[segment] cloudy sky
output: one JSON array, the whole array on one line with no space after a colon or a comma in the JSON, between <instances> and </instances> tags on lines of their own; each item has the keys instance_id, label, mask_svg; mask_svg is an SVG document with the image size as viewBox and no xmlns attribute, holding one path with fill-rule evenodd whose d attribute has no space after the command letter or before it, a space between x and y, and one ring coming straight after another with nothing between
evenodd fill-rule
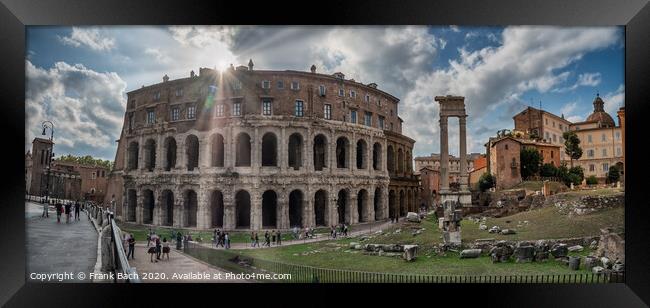
<instances>
[{"instance_id":1,"label":"cloudy sky","mask_svg":"<svg viewBox=\"0 0 650 308\"><path fill-rule=\"evenodd\" d=\"M26 79L26 131L25 150L31 148L31 140L42 133L41 122L47 119L55 123L55 155L88 155L113 160L126 105L126 92L161 81L165 73L172 79L188 77L190 71L205 67L221 69L246 63L252 57L256 69L307 70L314 63L321 73L343 72L347 77L363 83L376 82L379 88L400 98L399 113L404 121L404 133L416 140L414 155L426 155L439 151L438 106L432 97L449 94L465 96L468 115L468 151L484 152L483 143L499 129L513 128L512 116L530 105L544 109L574 121L583 120L592 110L592 102L597 92L605 100L607 111L615 118L615 112L624 102L624 33L621 27L570 28L517 26L513 27L374 27L215 26L211 27L38 27L27 28ZM450 120L450 152L457 155L457 120Z\"/></svg>"}]
</instances>

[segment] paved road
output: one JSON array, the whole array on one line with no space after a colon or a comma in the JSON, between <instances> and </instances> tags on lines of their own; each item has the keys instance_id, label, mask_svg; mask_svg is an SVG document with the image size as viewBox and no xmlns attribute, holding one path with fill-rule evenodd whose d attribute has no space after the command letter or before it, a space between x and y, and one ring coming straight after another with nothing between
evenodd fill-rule
<instances>
[{"instance_id":1,"label":"paved road","mask_svg":"<svg viewBox=\"0 0 650 308\"><path fill-rule=\"evenodd\" d=\"M236 283L247 282L244 280L234 279L234 277L226 278L227 271L218 269L203 262L176 251L175 247L171 246L169 259L165 258L156 262L151 262L151 257L147 252L146 243L136 244L136 249L134 254L135 259L129 259L129 265L135 268L143 283L149 282L162 283L169 282L173 283L186 282L194 283L198 282L215 283L227 283L238 282ZM208 273L210 279L192 279L182 275L192 273ZM172 276L176 274L181 279L176 279ZM220 278L214 274L221 274ZM155 278L153 279L143 279L145 278ZM198 278L197 276L192 278Z\"/></svg>"},{"instance_id":2,"label":"paved road","mask_svg":"<svg viewBox=\"0 0 650 308\"><path fill-rule=\"evenodd\" d=\"M40 218L43 208L41 204L25 202L26 222L26 250L27 254L26 267L28 281L35 281L30 279L30 273L56 273L71 272L76 276L80 271L86 274L84 282L89 282L89 273L94 271L94 267L97 259L97 233L85 213L81 212L79 221L72 221L67 225L63 216L62 223L56 223L56 213L51 210L49 218ZM64 278L64 282L81 282L76 278L68 280ZM57 279L49 282L59 282Z\"/></svg>"}]
</instances>

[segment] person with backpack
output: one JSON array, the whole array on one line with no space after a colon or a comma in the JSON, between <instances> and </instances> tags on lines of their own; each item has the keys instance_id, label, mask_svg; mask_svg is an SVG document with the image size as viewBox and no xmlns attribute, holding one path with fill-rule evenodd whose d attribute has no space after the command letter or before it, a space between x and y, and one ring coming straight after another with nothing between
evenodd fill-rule
<instances>
[{"instance_id":1,"label":"person with backpack","mask_svg":"<svg viewBox=\"0 0 650 308\"><path fill-rule=\"evenodd\" d=\"M134 259L135 244L135 240L133 235L129 233L127 242L128 244L128 248L127 259L127 261L130 255L131 259Z\"/></svg>"},{"instance_id":2,"label":"person with backpack","mask_svg":"<svg viewBox=\"0 0 650 308\"><path fill-rule=\"evenodd\" d=\"M61 203L59 202L58 201L55 205L57 217L57 223L60 223L61 219L62 212L63 208Z\"/></svg>"},{"instance_id":3,"label":"person with backpack","mask_svg":"<svg viewBox=\"0 0 650 308\"><path fill-rule=\"evenodd\" d=\"M268 231L266 231L265 234L265 244L263 244L267 247L270 247L270 236Z\"/></svg>"},{"instance_id":4,"label":"person with backpack","mask_svg":"<svg viewBox=\"0 0 650 308\"><path fill-rule=\"evenodd\" d=\"M70 214L71 206L70 202L66 202L65 205L66 224L69 223L70 219Z\"/></svg>"}]
</instances>

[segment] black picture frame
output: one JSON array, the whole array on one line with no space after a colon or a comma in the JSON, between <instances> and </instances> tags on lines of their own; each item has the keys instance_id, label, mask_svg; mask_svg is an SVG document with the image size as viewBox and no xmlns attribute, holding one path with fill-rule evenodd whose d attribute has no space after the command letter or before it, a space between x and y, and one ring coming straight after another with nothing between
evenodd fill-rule
<instances>
[{"instance_id":1,"label":"black picture frame","mask_svg":"<svg viewBox=\"0 0 650 308\"><path fill-rule=\"evenodd\" d=\"M558 0L449 1L429 2L415 0L355 2L337 0L324 2L272 1L259 2L245 1L136 1L130 0L94 1L72 0L53 1L21 0L0 0L0 92L5 146L3 176L0 228L4 246L0 264L0 302L9 306L111 306L131 303L130 297L157 294L145 300L146 304L155 299L169 304L174 301L186 304L192 300L207 300L211 303L233 302L248 305L255 301L272 305L290 305L285 296L301 295L307 298L294 301L312 306L328 303L347 305L353 301L403 304L412 299L435 305L472 303L500 306L537 307L560 306L609 306L621 307L646 306L650 301L650 267L648 263L649 208L650 190L646 187L649 168L643 147L645 119L648 115L650 80L650 6L647 1L583 0L569 2ZM23 159L25 104L25 25L147 25L151 24L268 24L393 25L397 24L486 26L493 25L625 26L625 102L627 121L626 166L626 199L625 203L626 283L602 285L468 285L303 285L299 287L282 285L234 285L216 287L212 284L194 285L177 285L41 284L25 282L25 236L23 182L24 171L17 162Z\"/></svg>"}]
</instances>

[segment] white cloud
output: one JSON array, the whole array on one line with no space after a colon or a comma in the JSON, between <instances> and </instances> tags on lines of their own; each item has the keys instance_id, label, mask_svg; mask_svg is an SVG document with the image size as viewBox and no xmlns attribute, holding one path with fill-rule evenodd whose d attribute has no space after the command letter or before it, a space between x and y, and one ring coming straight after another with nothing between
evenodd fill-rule
<instances>
[{"instance_id":1,"label":"white cloud","mask_svg":"<svg viewBox=\"0 0 650 308\"><path fill-rule=\"evenodd\" d=\"M104 36L99 29L93 28L81 28L73 27L70 36L58 37L61 42L66 45L70 45L76 47L84 46L97 51L107 51L112 49L116 46L114 38Z\"/></svg>"},{"instance_id":2,"label":"white cloud","mask_svg":"<svg viewBox=\"0 0 650 308\"><path fill-rule=\"evenodd\" d=\"M566 116L567 116L573 112L576 108L577 107L577 103L575 100L574 102L570 102L564 105L561 109L560 112Z\"/></svg>"},{"instance_id":3,"label":"white cloud","mask_svg":"<svg viewBox=\"0 0 650 308\"><path fill-rule=\"evenodd\" d=\"M607 93L607 94L601 97L605 103L604 108L606 112L610 114L614 118L616 118L616 114L619 108L624 106L625 92L624 86L622 83L615 91Z\"/></svg>"},{"instance_id":4,"label":"white cloud","mask_svg":"<svg viewBox=\"0 0 650 308\"><path fill-rule=\"evenodd\" d=\"M153 56L157 61L164 64L169 63L171 62L171 58L161 51L160 49L156 48L148 48L144 50L145 54Z\"/></svg>"},{"instance_id":5,"label":"white cloud","mask_svg":"<svg viewBox=\"0 0 650 308\"><path fill-rule=\"evenodd\" d=\"M459 27L455 25L452 25L448 28L452 31L457 33L461 31L460 30Z\"/></svg>"},{"instance_id":6,"label":"white cloud","mask_svg":"<svg viewBox=\"0 0 650 308\"><path fill-rule=\"evenodd\" d=\"M27 79L26 92L26 149L30 149L33 138L40 134L41 122L45 120L51 120L55 126L55 139L57 155L66 153L79 154L91 152L99 153L103 159L114 159L115 141L119 137L125 109L124 100L124 92L127 84L115 73L109 72L104 73L93 71L80 64L71 65L64 62L57 62L50 69L46 69L34 66L30 61L26 61L26 75Z\"/></svg>"},{"instance_id":7,"label":"white cloud","mask_svg":"<svg viewBox=\"0 0 650 308\"><path fill-rule=\"evenodd\" d=\"M601 74L597 72L598 73L588 73L580 74L577 79L576 83L569 87L560 88L551 90L553 92L562 93L572 91L576 89L581 86L588 86L593 87L599 85L601 82Z\"/></svg>"}]
</instances>

